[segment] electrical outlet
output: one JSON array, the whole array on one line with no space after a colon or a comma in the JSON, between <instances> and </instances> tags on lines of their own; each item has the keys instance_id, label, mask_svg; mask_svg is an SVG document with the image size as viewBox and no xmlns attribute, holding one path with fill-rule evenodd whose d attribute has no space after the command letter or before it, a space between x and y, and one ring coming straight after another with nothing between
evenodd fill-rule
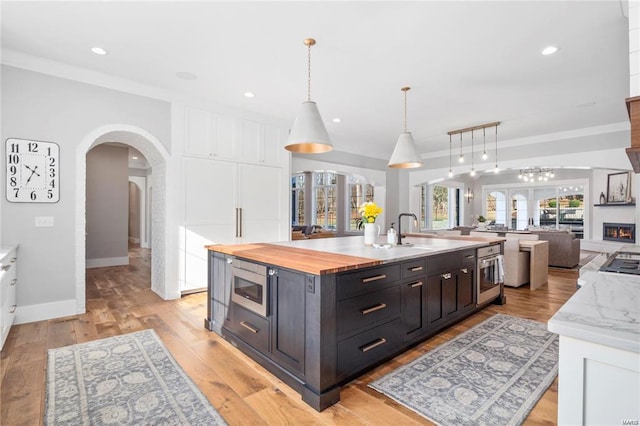
<instances>
[{"instance_id":1,"label":"electrical outlet","mask_svg":"<svg viewBox=\"0 0 640 426\"><path fill-rule=\"evenodd\" d=\"M42 216L40 217L35 217L35 227L53 227L54 225L54 217L52 216Z\"/></svg>"},{"instance_id":2,"label":"electrical outlet","mask_svg":"<svg viewBox=\"0 0 640 426\"><path fill-rule=\"evenodd\" d=\"M315 292L315 282L314 277L307 276L306 279L306 291L309 293L314 294Z\"/></svg>"}]
</instances>

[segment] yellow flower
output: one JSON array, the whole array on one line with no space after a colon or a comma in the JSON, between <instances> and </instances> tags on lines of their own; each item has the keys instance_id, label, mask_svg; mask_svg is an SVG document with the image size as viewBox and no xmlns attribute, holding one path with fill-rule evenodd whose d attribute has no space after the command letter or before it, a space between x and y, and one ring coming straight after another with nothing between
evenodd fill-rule
<instances>
[{"instance_id":1,"label":"yellow flower","mask_svg":"<svg viewBox=\"0 0 640 426\"><path fill-rule=\"evenodd\" d=\"M359 208L359 212L361 216L360 223L374 223L378 215L382 213L382 209L373 202L364 202Z\"/></svg>"}]
</instances>

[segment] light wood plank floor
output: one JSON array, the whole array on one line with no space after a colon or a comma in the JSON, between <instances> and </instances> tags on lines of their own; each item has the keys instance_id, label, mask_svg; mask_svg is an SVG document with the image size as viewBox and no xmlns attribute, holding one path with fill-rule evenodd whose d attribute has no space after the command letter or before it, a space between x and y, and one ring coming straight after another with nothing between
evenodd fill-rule
<instances>
[{"instance_id":1,"label":"light wood plank floor","mask_svg":"<svg viewBox=\"0 0 640 426\"><path fill-rule=\"evenodd\" d=\"M150 290L150 251L132 246L129 266L91 269L87 271L87 314L13 326L1 355L0 425L41 425L44 409L46 353L48 349L153 327L181 366L231 425L330 424L408 425L413 424L430 424L426 420L368 387L368 383L395 368L412 360L493 315L500 313L546 322L575 291L577 271L550 268L548 284L531 293L527 286L518 289L506 288L507 304L503 306L491 306L348 384L341 392L341 402L319 414L304 403L298 394L218 336L204 328L203 323L206 313L206 293L193 294L174 301L164 301ZM528 416L526 425L556 424L557 412L557 379Z\"/></svg>"}]
</instances>

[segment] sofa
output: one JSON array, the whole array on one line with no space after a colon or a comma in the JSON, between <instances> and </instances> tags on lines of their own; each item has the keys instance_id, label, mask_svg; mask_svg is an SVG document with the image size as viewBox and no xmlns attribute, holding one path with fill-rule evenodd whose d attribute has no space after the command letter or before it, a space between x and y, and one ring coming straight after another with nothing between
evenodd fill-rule
<instances>
[{"instance_id":1,"label":"sofa","mask_svg":"<svg viewBox=\"0 0 640 426\"><path fill-rule=\"evenodd\" d=\"M531 230L530 233L538 235L540 240L544 240L549 241L549 266L569 268L572 268L579 264L580 256L580 239L576 238L573 233L565 231L541 230Z\"/></svg>"}]
</instances>

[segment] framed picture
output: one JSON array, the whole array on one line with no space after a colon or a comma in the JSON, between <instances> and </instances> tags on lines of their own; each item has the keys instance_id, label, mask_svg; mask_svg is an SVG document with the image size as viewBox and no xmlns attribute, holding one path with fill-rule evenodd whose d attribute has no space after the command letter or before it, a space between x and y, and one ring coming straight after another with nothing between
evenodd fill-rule
<instances>
[{"instance_id":1,"label":"framed picture","mask_svg":"<svg viewBox=\"0 0 640 426\"><path fill-rule=\"evenodd\" d=\"M630 189L631 177L629 172L608 174L607 193L607 203L626 203L630 198Z\"/></svg>"}]
</instances>

